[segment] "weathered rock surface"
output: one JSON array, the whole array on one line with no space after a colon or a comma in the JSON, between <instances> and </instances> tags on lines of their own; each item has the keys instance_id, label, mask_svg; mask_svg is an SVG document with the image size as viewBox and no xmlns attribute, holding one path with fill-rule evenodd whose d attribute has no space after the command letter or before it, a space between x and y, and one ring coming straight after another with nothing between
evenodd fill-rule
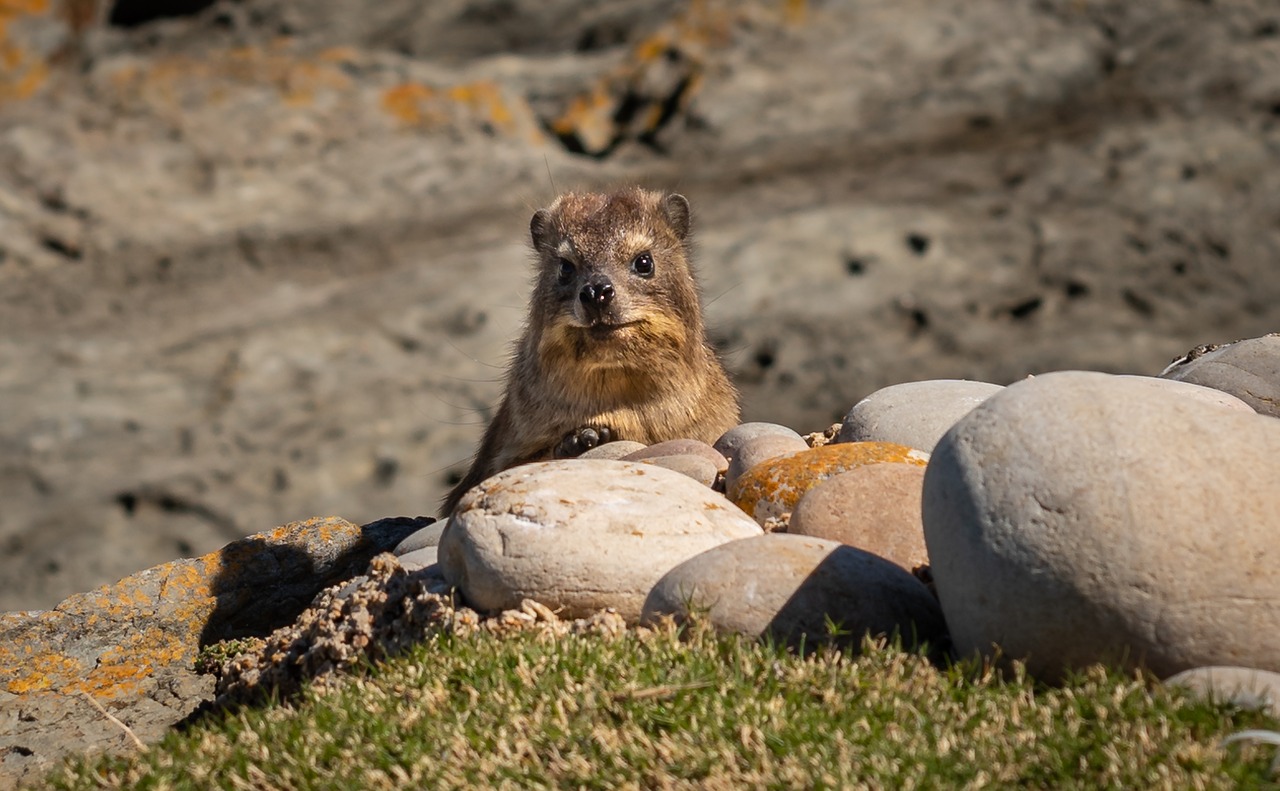
<instances>
[{"instance_id":1,"label":"weathered rock surface","mask_svg":"<svg viewBox=\"0 0 1280 791\"><path fill-rule=\"evenodd\" d=\"M1001 390L1001 386L988 383L963 380L930 380L899 384L880 389L857 403L846 414L836 441L841 442L875 441L896 443L930 452L944 433L958 420L987 398Z\"/></svg>"},{"instance_id":2,"label":"weathered rock surface","mask_svg":"<svg viewBox=\"0 0 1280 791\"><path fill-rule=\"evenodd\" d=\"M770 635L793 645L832 642L856 648L864 635L900 635L908 645L914 639L939 646L947 631L937 602L920 582L895 564L873 554L835 542L817 538L782 534L770 534L729 542L695 556L671 570L658 581L644 602L643 620L650 621L663 615L686 616L692 611L702 612L717 629L755 636Z\"/></svg>"},{"instance_id":3,"label":"weathered rock surface","mask_svg":"<svg viewBox=\"0 0 1280 791\"><path fill-rule=\"evenodd\" d=\"M792 513L787 532L841 542L881 556L908 570L928 563L921 513L921 503L925 467L904 464L873 464L839 474L816 485L800 498Z\"/></svg>"},{"instance_id":4,"label":"weathered rock surface","mask_svg":"<svg viewBox=\"0 0 1280 791\"><path fill-rule=\"evenodd\" d=\"M927 452L892 443L861 442L832 444L769 460L755 465L729 484L728 495L733 502L760 522L789 513L804 494L820 482L834 476L866 465L889 463L925 467L930 456Z\"/></svg>"},{"instance_id":5,"label":"weathered rock surface","mask_svg":"<svg viewBox=\"0 0 1280 791\"><path fill-rule=\"evenodd\" d=\"M522 465L491 477L465 495L445 529L437 553L445 579L457 586L468 604L485 612L515 608L525 598L540 602L563 617L580 617L611 607L630 622L638 618L647 592L664 573L695 554L730 540L760 534L760 528L722 496L680 473L644 463L582 459Z\"/></svg>"},{"instance_id":6,"label":"weathered rock surface","mask_svg":"<svg viewBox=\"0 0 1280 791\"><path fill-rule=\"evenodd\" d=\"M830 424L862 396L891 383L945 376L999 382L1064 367L1150 373L1192 345L1264 334L1280 325L1280 152L1274 9L1269 2L918 0L835 3L728 2L490 3L479 17L460 2L242 0L155 22L113 17L125 4L8 2L0 15L0 503L0 609L49 607L72 593L178 556L204 554L265 525L320 511L369 521L388 512L418 513L439 500L471 453L500 393L500 376L527 297L529 209L561 190L637 180L684 190L692 199L709 328L744 396L745 420L775 420L805 430Z\"/></svg>"},{"instance_id":7,"label":"weathered rock surface","mask_svg":"<svg viewBox=\"0 0 1280 791\"><path fill-rule=\"evenodd\" d=\"M11 783L43 771L62 756L94 749L128 749L134 745L126 733L98 710L99 705L128 726L144 743L156 740L213 694L212 678L195 673L194 662L200 647L227 638L266 634L293 621L322 588L361 573L375 554L387 551L422 523L414 519L388 519L360 527L335 517L297 522L237 541L210 555L163 564L88 593L73 596L47 611L0 614L0 782Z\"/></svg>"},{"instance_id":8,"label":"weathered rock surface","mask_svg":"<svg viewBox=\"0 0 1280 791\"><path fill-rule=\"evenodd\" d=\"M1202 698L1220 702L1229 702L1242 708L1264 710L1274 717L1280 718L1280 673L1245 667L1223 666L1190 668L1165 679L1165 684L1184 688Z\"/></svg>"},{"instance_id":9,"label":"weathered rock surface","mask_svg":"<svg viewBox=\"0 0 1280 791\"><path fill-rule=\"evenodd\" d=\"M761 432L757 435L744 439L733 447L725 477L726 490L732 490L744 473L767 461L807 451L810 447L795 431L789 433L771 432Z\"/></svg>"},{"instance_id":10,"label":"weathered rock surface","mask_svg":"<svg viewBox=\"0 0 1280 791\"><path fill-rule=\"evenodd\" d=\"M1197 348L1167 368L1161 375L1170 379L1209 387L1238 397L1259 413L1280 418L1280 333L1272 333L1265 336L1239 341L1221 346Z\"/></svg>"},{"instance_id":11,"label":"weathered rock surface","mask_svg":"<svg viewBox=\"0 0 1280 791\"><path fill-rule=\"evenodd\" d=\"M925 534L936 587L958 652L989 654L997 644L1009 658L1026 658L1031 673L1048 679L1095 662L1145 665L1161 676L1204 665L1239 665L1280 670L1280 544L1275 543L1280 518L1280 423L1264 416L1227 410L1126 378L1086 372L1060 372L1013 384L962 419L940 442L926 471L923 504Z\"/></svg>"}]
</instances>

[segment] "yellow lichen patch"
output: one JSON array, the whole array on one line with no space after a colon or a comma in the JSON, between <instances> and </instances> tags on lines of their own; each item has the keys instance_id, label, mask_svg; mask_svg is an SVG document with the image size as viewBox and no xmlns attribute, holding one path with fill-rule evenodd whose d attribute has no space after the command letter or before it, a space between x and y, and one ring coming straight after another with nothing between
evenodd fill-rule
<instances>
[{"instance_id":1,"label":"yellow lichen patch","mask_svg":"<svg viewBox=\"0 0 1280 791\"><path fill-rule=\"evenodd\" d=\"M494 82L482 80L441 89L415 82L406 82L387 89L382 94L381 107L396 120L406 126L431 127L462 124L478 125L496 133L511 135L519 131L521 118L530 115L525 108L515 108ZM540 140L541 135L535 131L533 135Z\"/></svg>"},{"instance_id":2,"label":"yellow lichen patch","mask_svg":"<svg viewBox=\"0 0 1280 791\"><path fill-rule=\"evenodd\" d=\"M185 102L214 103L227 99L229 87L266 87L276 91L286 106L300 106L312 103L321 92L343 92L353 89L353 83L341 67L350 61L352 53L337 49L326 50L311 57L292 52L292 42L284 39L265 47L242 47L216 52L202 58L179 56L157 58L144 67L124 66L112 75L112 87L125 97L136 97L160 106L181 104Z\"/></svg>"},{"instance_id":3,"label":"yellow lichen patch","mask_svg":"<svg viewBox=\"0 0 1280 791\"><path fill-rule=\"evenodd\" d=\"M306 546L313 556L322 556L321 547L339 552L353 547L362 535L360 528L344 520L330 517L297 522L229 544L220 550L197 558L180 560L142 571L111 585L70 597L50 611L0 615L0 676L1 687L14 694L38 691L84 692L104 699L139 694L145 681L164 668L192 665L198 652L200 637L217 604L218 585L232 584L243 587L255 584L243 574L245 561L266 545Z\"/></svg>"},{"instance_id":4,"label":"yellow lichen patch","mask_svg":"<svg viewBox=\"0 0 1280 791\"><path fill-rule=\"evenodd\" d=\"M19 667L15 668L18 672L10 674L5 687L8 692L16 694L54 689L60 689L68 679L81 675L87 669L75 659L56 652L52 651L27 657ZM10 670L6 661L0 670Z\"/></svg>"},{"instance_id":5,"label":"yellow lichen patch","mask_svg":"<svg viewBox=\"0 0 1280 791\"><path fill-rule=\"evenodd\" d=\"M807 20L808 5L806 0L784 0L783 4L784 8L784 17L788 24L795 25L803 24Z\"/></svg>"},{"instance_id":6,"label":"yellow lichen patch","mask_svg":"<svg viewBox=\"0 0 1280 791\"><path fill-rule=\"evenodd\" d=\"M10 24L23 17L43 15L49 11L49 0L3 0L0 4L0 105L6 101L26 99L33 95L46 80L48 75L48 64L39 56L30 52L11 38Z\"/></svg>"},{"instance_id":7,"label":"yellow lichen patch","mask_svg":"<svg viewBox=\"0 0 1280 791\"><path fill-rule=\"evenodd\" d=\"M902 445L880 442L856 442L825 445L792 455L765 461L749 469L735 481L728 498L759 522L789 513L804 494L821 481L844 472L870 464L891 463L926 466L930 454Z\"/></svg>"},{"instance_id":8,"label":"yellow lichen patch","mask_svg":"<svg viewBox=\"0 0 1280 791\"><path fill-rule=\"evenodd\" d=\"M742 10L730 3L695 0L688 8L634 46L625 62L603 75L586 91L571 100L564 112L552 121L551 126L555 133L586 153L602 155L623 138L654 134L670 115L672 104L682 110L702 86L701 76L707 50L725 47L730 42L734 25L742 18ZM633 107L631 112L622 112L622 107Z\"/></svg>"}]
</instances>

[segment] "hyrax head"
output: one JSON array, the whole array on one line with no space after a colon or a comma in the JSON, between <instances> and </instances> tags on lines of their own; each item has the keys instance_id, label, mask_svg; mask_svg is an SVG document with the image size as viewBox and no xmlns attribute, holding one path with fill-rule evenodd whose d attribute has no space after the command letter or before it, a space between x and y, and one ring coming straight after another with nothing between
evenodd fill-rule
<instances>
[{"instance_id":1,"label":"hyrax head","mask_svg":"<svg viewBox=\"0 0 1280 791\"><path fill-rule=\"evenodd\" d=\"M647 343L674 349L685 346L693 335L700 339L702 327L697 292L688 257L690 209L685 197L633 188L612 193L563 194L550 207L537 211L531 219L531 238L539 262L533 304L535 322L542 327L542 345L572 348L579 359L600 355L619 345Z\"/></svg>"}]
</instances>

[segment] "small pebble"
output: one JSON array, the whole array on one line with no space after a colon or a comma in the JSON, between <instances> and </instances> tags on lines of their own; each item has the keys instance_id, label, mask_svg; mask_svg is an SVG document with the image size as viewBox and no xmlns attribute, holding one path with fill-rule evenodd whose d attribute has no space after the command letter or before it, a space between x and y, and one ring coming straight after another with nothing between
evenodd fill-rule
<instances>
[{"instance_id":1,"label":"small pebble","mask_svg":"<svg viewBox=\"0 0 1280 791\"><path fill-rule=\"evenodd\" d=\"M438 545L440 536L445 526L445 522L440 519L406 536L393 550L393 554L399 558L409 553L428 547L433 548Z\"/></svg>"},{"instance_id":2,"label":"small pebble","mask_svg":"<svg viewBox=\"0 0 1280 791\"><path fill-rule=\"evenodd\" d=\"M1188 690L1198 697L1216 702L1228 702L1243 709L1265 711L1272 717L1280 718L1280 673L1252 668L1229 666L1205 666L1184 671L1164 680L1165 685L1181 687Z\"/></svg>"}]
</instances>

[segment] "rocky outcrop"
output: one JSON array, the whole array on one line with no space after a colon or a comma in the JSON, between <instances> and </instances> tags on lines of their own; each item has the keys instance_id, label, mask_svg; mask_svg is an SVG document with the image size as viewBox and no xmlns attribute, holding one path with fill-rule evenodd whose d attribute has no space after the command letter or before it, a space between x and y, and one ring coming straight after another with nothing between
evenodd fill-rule
<instances>
[{"instance_id":1,"label":"rocky outcrop","mask_svg":"<svg viewBox=\"0 0 1280 791\"><path fill-rule=\"evenodd\" d=\"M45 769L62 756L98 749L125 749L157 739L213 695L213 678L194 669L199 649L222 639L263 635L292 622L324 587L361 573L375 554L389 550L422 523L413 519L389 519L359 527L339 518L300 521L234 542L215 553L156 566L94 591L69 597L51 610L0 614L0 780L9 783Z\"/></svg>"},{"instance_id":2,"label":"rocky outcrop","mask_svg":"<svg viewBox=\"0 0 1280 791\"><path fill-rule=\"evenodd\" d=\"M681 189L692 198L709 327L744 395L745 416L808 429L828 425L863 396L889 383L960 377L1002 383L1061 367L1150 374L1191 345L1266 334L1280 323L1280 283L1270 274L1280 253L1275 10L1266 2L1022 3L1011 0L860 2L565 3L245 2L206 4L189 16L148 19L138 3L9 2L0 23L0 485L0 609L49 607L71 593L182 555L200 555L266 525L320 510L369 521L385 513L427 513L468 457L500 391L497 379L526 298L528 210L559 190L632 180Z\"/></svg>"}]
</instances>

